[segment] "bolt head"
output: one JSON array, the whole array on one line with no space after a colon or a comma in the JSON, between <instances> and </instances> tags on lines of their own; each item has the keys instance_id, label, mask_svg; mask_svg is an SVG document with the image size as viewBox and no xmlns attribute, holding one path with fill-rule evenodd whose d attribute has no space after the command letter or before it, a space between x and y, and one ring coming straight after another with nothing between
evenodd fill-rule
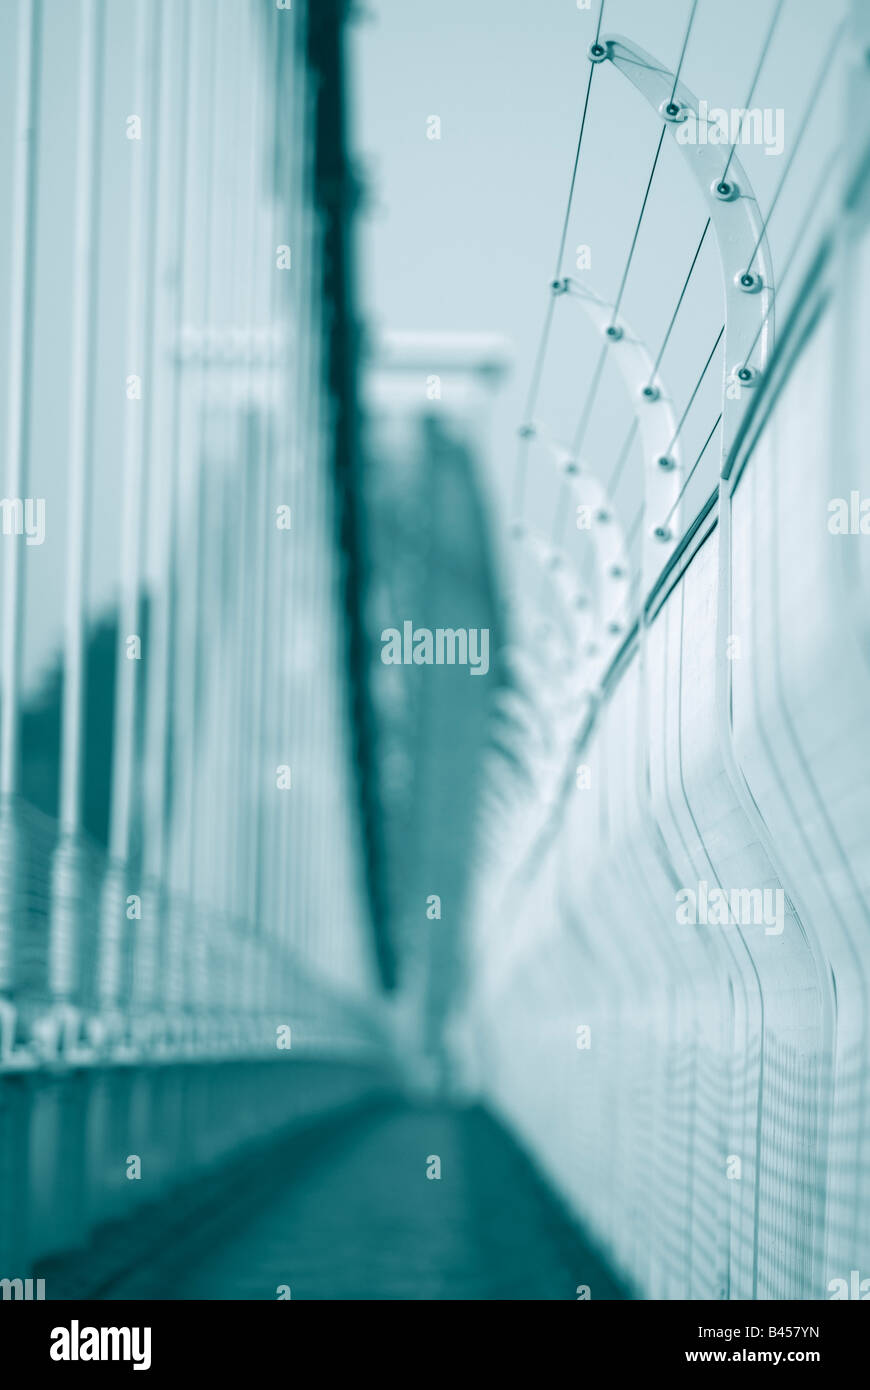
<instances>
[{"instance_id":1,"label":"bolt head","mask_svg":"<svg viewBox=\"0 0 870 1390\"><path fill-rule=\"evenodd\" d=\"M762 288L763 284L762 278L760 274L749 271L745 271L735 276L735 282L740 290L746 293L756 293Z\"/></svg>"},{"instance_id":2,"label":"bolt head","mask_svg":"<svg viewBox=\"0 0 870 1390\"><path fill-rule=\"evenodd\" d=\"M711 189L712 193L718 200L726 202L735 200L739 193L739 188L733 181L727 180L718 180L712 184Z\"/></svg>"},{"instance_id":3,"label":"bolt head","mask_svg":"<svg viewBox=\"0 0 870 1390\"><path fill-rule=\"evenodd\" d=\"M681 123L685 121L687 117L687 110L682 104L675 100L669 100L661 103L658 109L660 114L664 120L673 123Z\"/></svg>"}]
</instances>

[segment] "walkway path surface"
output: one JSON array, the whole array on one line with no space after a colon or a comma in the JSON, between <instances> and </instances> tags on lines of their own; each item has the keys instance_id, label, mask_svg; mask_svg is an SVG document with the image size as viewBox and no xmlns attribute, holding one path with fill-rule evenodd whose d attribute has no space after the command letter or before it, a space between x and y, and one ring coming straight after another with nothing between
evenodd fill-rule
<instances>
[{"instance_id":1,"label":"walkway path surface","mask_svg":"<svg viewBox=\"0 0 870 1390\"><path fill-rule=\"evenodd\" d=\"M198 1233L192 1252L183 1243L102 1292L108 1298L277 1299L283 1286L293 1300L577 1300L577 1286L588 1285L592 1299L627 1297L504 1130L482 1110L417 1107L395 1103L348 1118L322 1139L276 1159L283 1171L273 1173L269 1193L235 1217L230 1231L217 1218L210 1233ZM436 1170L434 1159L440 1160L440 1179L426 1176Z\"/></svg>"}]
</instances>

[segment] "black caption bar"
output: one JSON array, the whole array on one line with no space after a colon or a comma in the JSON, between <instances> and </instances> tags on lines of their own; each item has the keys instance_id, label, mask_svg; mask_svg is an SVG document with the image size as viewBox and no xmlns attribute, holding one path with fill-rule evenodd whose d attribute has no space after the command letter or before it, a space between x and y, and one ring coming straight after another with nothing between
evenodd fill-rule
<instances>
[{"instance_id":1,"label":"black caption bar","mask_svg":"<svg viewBox=\"0 0 870 1390\"><path fill-rule=\"evenodd\" d=\"M305 1351L309 1368L331 1368L344 1349L355 1365L380 1324L376 1303L342 1304L340 1310L314 1302L268 1302L0 1302L0 1339L5 1367L13 1357L22 1372L62 1377L100 1374L149 1376L159 1381L179 1373L251 1376L271 1365L292 1375L293 1358ZM581 1300L569 1313L512 1312L510 1337L498 1322L486 1342L488 1352L515 1348L517 1335L535 1337L540 1319L546 1318L546 1336L570 1338L564 1347L585 1364L594 1355L615 1371L668 1372L679 1366L703 1374L708 1367L765 1366L771 1370L803 1366L830 1374L854 1364L866 1345L870 1321L861 1304L804 1302L662 1303ZM457 1301L438 1312L424 1312L426 1343L427 1370L441 1345L455 1370L456 1347L447 1330L454 1317L461 1327L473 1316L469 1334L479 1335L483 1324L501 1304L462 1305ZM419 1312L398 1313L390 1302L390 1334L397 1334L396 1322L416 1322Z\"/></svg>"}]
</instances>

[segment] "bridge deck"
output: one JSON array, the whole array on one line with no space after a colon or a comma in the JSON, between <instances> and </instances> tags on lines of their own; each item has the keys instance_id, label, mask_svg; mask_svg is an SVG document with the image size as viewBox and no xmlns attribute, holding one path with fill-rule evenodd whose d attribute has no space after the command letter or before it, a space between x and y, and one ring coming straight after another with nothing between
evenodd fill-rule
<instances>
[{"instance_id":1,"label":"bridge deck","mask_svg":"<svg viewBox=\"0 0 870 1390\"><path fill-rule=\"evenodd\" d=\"M390 1100L339 1118L273 1149L247 1176L239 1172L233 1187L160 1243L162 1247L104 1284L98 1296L113 1299L278 1299L280 1286L288 1286L291 1299L435 1300L576 1299L578 1285L588 1285L592 1299L629 1297L587 1243L504 1129L484 1111L475 1108L421 1107ZM431 1155L441 1159L441 1179L426 1178Z\"/></svg>"}]
</instances>

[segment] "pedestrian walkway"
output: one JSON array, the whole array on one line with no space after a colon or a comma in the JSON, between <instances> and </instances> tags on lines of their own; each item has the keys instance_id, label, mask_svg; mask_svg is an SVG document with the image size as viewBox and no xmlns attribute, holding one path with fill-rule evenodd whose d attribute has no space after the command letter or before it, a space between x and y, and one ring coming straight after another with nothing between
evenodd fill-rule
<instances>
[{"instance_id":1,"label":"pedestrian walkway","mask_svg":"<svg viewBox=\"0 0 870 1390\"><path fill-rule=\"evenodd\" d=\"M578 1299L578 1286L588 1286L591 1299L628 1297L582 1237L504 1130L482 1110L388 1104L345 1119L324 1138L292 1151L270 1191L227 1230L216 1220L210 1235L197 1234L195 1254L181 1243L103 1292L108 1298L376 1300Z\"/></svg>"}]
</instances>

